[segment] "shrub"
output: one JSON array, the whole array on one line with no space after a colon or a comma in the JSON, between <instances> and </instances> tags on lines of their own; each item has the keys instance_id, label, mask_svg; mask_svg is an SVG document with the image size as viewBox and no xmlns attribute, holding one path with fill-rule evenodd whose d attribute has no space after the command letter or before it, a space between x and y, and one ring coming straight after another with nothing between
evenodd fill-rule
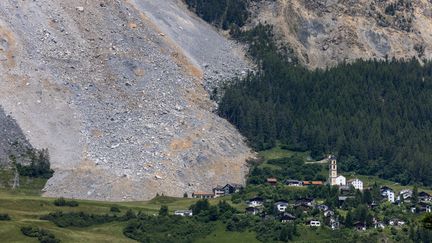
<instances>
[{"instance_id":1,"label":"shrub","mask_svg":"<svg viewBox=\"0 0 432 243\"><path fill-rule=\"evenodd\" d=\"M79 206L79 203L78 202L73 200L69 201L66 200L62 197L59 198L54 201L54 205L60 207L68 206L71 207L75 207Z\"/></svg>"},{"instance_id":2,"label":"shrub","mask_svg":"<svg viewBox=\"0 0 432 243\"><path fill-rule=\"evenodd\" d=\"M117 213L122 211L116 206L113 206L110 208L110 212L112 212Z\"/></svg>"},{"instance_id":3,"label":"shrub","mask_svg":"<svg viewBox=\"0 0 432 243\"><path fill-rule=\"evenodd\" d=\"M7 214L0 214L0 221L7 221L11 220L10 216Z\"/></svg>"},{"instance_id":4,"label":"shrub","mask_svg":"<svg viewBox=\"0 0 432 243\"><path fill-rule=\"evenodd\" d=\"M30 226L26 226L28 227L22 227L21 230L22 234L26 236L34 238L38 238L39 242L44 243L59 243L60 241L59 239L55 239L57 238L50 232L44 229Z\"/></svg>"}]
</instances>

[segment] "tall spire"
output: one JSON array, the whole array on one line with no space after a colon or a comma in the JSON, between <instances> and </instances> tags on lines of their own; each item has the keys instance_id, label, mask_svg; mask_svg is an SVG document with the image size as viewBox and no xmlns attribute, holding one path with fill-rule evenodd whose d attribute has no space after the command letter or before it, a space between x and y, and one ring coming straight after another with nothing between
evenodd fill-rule
<instances>
[{"instance_id":1,"label":"tall spire","mask_svg":"<svg viewBox=\"0 0 432 243\"><path fill-rule=\"evenodd\" d=\"M335 156L331 155L329 157L329 184L332 185L337 185L336 181L337 175L338 177L337 168L337 161Z\"/></svg>"}]
</instances>

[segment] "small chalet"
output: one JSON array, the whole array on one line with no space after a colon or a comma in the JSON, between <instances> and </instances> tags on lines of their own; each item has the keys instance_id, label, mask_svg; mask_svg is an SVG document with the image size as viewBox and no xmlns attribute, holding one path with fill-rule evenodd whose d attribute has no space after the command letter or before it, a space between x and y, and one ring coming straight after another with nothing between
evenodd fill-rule
<instances>
[{"instance_id":1,"label":"small chalet","mask_svg":"<svg viewBox=\"0 0 432 243\"><path fill-rule=\"evenodd\" d=\"M247 207L245 213L246 211L246 214L256 215L260 213L260 209L259 209L255 207Z\"/></svg>"},{"instance_id":2,"label":"small chalet","mask_svg":"<svg viewBox=\"0 0 432 243\"><path fill-rule=\"evenodd\" d=\"M192 197L194 198L205 199L209 199L214 198L214 194L213 193L199 192L194 192L193 194L192 192Z\"/></svg>"},{"instance_id":3,"label":"small chalet","mask_svg":"<svg viewBox=\"0 0 432 243\"><path fill-rule=\"evenodd\" d=\"M410 200L412 198L413 192L413 191L409 189L406 189L402 190L399 194L399 195L402 200L403 197L403 200Z\"/></svg>"},{"instance_id":4,"label":"small chalet","mask_svg":"<svg viewBox=\"0 0 432 243\"><path fill-rule=\"evenodd\" d=\"M260 197L255 197L257 198L253 198L249 200L248 201L247 203L249 207L261 207L263 205L264 201L264 199Z\"/></svg>"},{"instance_id":5,"label":"small chalet","mask_svg":"<svg viewBox=\"0 0 432 243\"><path fill-rule=\"evenodd\" d=\"M419 202L421 203L418 203L419 208L419 212L422 213L431 213L432 211L432 206L430 204L423 202Z\"/></svg>"},{"instance_id":6,"label":"small chalet","mask_svg":"<svg viewBox=\"0 0 432 243\"><path fill-rule=\"evenodd\" d=\"M213 188L213 190L214 198L221 197L221 196L225 196L225 191L222 186L220 186L218 185L217 187Z\"/></svg>"},{"instance_id":7,"label":"small chalet","mask_svg":"<svg viewBox=\"0 0 432 243\"><path fill-rule=\"evenodd\" d=\"M346 200L354 198L353 196L339 196L338 199L340 203L344 203Z\"/></svg>"},{"instance_id":8,"label":"small chalet","mask_svg":"<svg viewBox=\"0 0 432 243\"><path fill-rule=\"evenodd\" d=\"M294 221L295 219L296 221L296 217L293 215L289 213L284 213L281 217L281 222L284 223L290 223Z\"/></svg>"},{"instance_id":9,"label":"small chalet","mask_svg":"<svg viewBox=\"0 0 432 243\"><path fill-rule=\"evenodd\" d=\"M381 228L382 229L386 228L385 227L385 224L383 222L379 221L375 218L373 218L373 224L375 229Z\"/></svg>"},{"instance_id":10,"label":"small chalet","mask_svg":"<svg viewBox=\"0 0 432 243\"><path fill-rule=\"evenodd\" d=\"M363 222L358 222L360 221L354 223L355 228L359 231L366 231L367 228L365 223Z\"/></svg>"},{"instance_id":11,"label":"small chalet","mask_svg":"<svg viewBox=\"0 0 432 243\"><path fill-rule=\"evenodd\" d=\"M321 181L303 181L303 185L306 186L321 186L325 184Z\"/></svg>"},{"instance_id":12,"label":"small chalet","mask_svg":"<svg viewBox=\"0 0 432 243\"><path fill-rule=\"evenodd\" d=\"M419 200L424 202L428 202L432 201L432 199L431 195L423 191L419 193L418 196Z\"/></svg>"},{"instance_id":13,"label":"small chalet","mask_svg":"<svg viewBox=\"0 0 432 243\"><path fill-rule=\"evenodd\" d=\"M223 188L224 192L225 190L225 195L227 195L239 192L243 187L241 184L236 184L230 183L232 184L226 184Z\"/></svg>"},{"instance_id":14,"label":"small chalet","mask_svg":"<svg viewBox=\"0 0 432 243\"><path fill-rule=\"evenodd\" d=\"M393 192L395 191L391 188L386 186L382 186L380 189L380 194L381 192L382 197L387 197L388 192Z\"/></svg>"},{"instance_id":15,"label":"small chalet","mask_svg":"<svg viewBox=\"0 0 432 243\"><path fill-rule=\"evenodd\" d=\"M339 220L332 217L331 219L330 217L330 221L331 229L334 230L335 230L341 227L340 226Z\"/></svg>"},{"instance_id":16,"label":"small chalet","mask_svg":"<svg viewBox=\"0 0 432 243\"><path fill-rule=\"evenodd\" d=\"M351 185L357 190L363 191L363 182L359 179L355 178L357 179L354 179L348 180L347 184L350 185Z\"/></svg>"},{"instance_id":17,"label":"small chalet","mask_svg":"<svg viewBox=\"0 0 432 243\"><path fill-rule=\"evenodd\" d=\"M313 207L315 202L316 201L312 198L302 198L304 199L300 199L295 202L295 206Z\"/></svg>"},{"instance_id":18,"label":"small chalet","mask_svg":"<svg viewBox=\"0 0 432 243\"><path fill-rule=\"evenodd\" d=\"M326 210L325 212L324 210L324 215L325 217L329 217L334 216L334 211L330 210Z\"/></svg>"},{"instance_id":19,"label":"small chalet","mask_svg":"<svg viewBox=\"0 0 432 243\"><path fill-rule=\"evenodd\" d=\"M312 220L309 222L309 226L312 227L320 227L321 226L321 222L317 220Z\"/></svg>"},{"instance_id":20,"label":"small chalet","mask_svg":"<svg viewBox=\"0 0 432 243\"><path fill-rule=\"evenodd\" d=\"M389 220L389 225L394 226L401 226L405 225L405 221L397 219L393 219Z\"/></svg>"},{"instance_id":21,"label":"small chalet","mask_svg":"<svg viewBox=\"0 0 432 243\"><path fill-rule=\"evenodd\" d=\"M298 187L299 187L303 186L303 182L302 181L294 180L285 180L285 184L289 186Z\"/></svg>"},{"instance_id":22,"label":"small chalet","mask_svg":"<svg viewBox=\"0 0 432 243\"><path fill-rule=\"evenodd\" d=\"M174 213L174 215L185 217L192 217L193 215L193 214L192 210L176 210Z\"/></svg>"},{"instance_id":23,"label":"small chalet","mask_svg":"<svg viewBox=\"0 0 432 243\"><path fill-rule=\"evenodd\" d=\"M285 212L289 204L288 201L282 200L277 201L274 205L275 209L279 212Z\"/></svg>"},{"instance_id":24,"label":"small chalet","mask_svg":"<svg viewBox=\"0 0 432 243\"><path fill-rule=\"evenodd\" d=\"M321 204L322 205L318 205L317 208L319 210L323 212L329 210L329 207L327 205Z\"/></svg>"},{"instance_id":25,"label":"small chalet","mask_svg":"<svg viewBox=\"0 0 432 243\"><path fill-rule=\"evenodd\" d=\"M267 178L267 183L273 186L276 186L277 182L277 179L273 177L269 178Z\"/></svg>"}]
</instances>

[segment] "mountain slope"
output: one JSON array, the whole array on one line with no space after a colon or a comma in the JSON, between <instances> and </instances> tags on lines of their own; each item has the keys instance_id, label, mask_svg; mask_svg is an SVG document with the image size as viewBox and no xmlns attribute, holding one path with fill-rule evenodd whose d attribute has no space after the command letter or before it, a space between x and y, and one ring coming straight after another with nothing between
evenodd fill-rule
<instances>
[{"instance_id":1,"label":"mountain slope","mask_svg":"<svg viewBox=\"0 0 432 243\"><path fill-rule=\"evenodd\" d=\"M209 90L221 80L241 73L249 68L240 49L219 35L207 24L195 17L190 16L182 4L177 0L164 1L124 0L82 1L41 0L37 1L0 1L0 74L1 80L0 103L16 120L34 147L49 149L55 176L48 181L45 190L45 196L57 196L102 200L143 200L151 198L157 193L178 196L198 190L210 190L214 185L230 182L243 184L246 171L246 159L252 155L243 138L229 123L211 112L214 107L205 89Z\"/></svg>"},{"instance_id":2,"label":"mountain slope","mask_svg":"<svg viewBox=\"0 0 432 243\"><path fill-rule=\"evenodd\" d=\"M374 0L346 0L342 1L330 0L309 0L305 1L295 0L289 1L283 0L263 1L252 4L252 22L265 22L275 26L275 32L279 40L289 44L296 52L302 62L312 68L332 66L345 61L350 61L361 58L366 59L376 58L381 59L386 57L430 59L432 55L432 34L431 30L432 22L432 2L425 0L412 1L408 0L392 0L388 1Z\"/></svg>"}]
</instances>

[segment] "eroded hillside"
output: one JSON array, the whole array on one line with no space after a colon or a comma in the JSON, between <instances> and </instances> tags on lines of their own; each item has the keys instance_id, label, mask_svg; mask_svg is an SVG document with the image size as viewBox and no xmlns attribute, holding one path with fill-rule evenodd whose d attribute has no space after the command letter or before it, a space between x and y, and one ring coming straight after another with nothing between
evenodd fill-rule
<instances>
[{"instance_id":1,"label":"eroded hillside","mask_svg":"<svg viewBox=\"0 0 432 243\"><path fill-rule=\"evenodd\" d=\"M45 186L45 195L102 200L143 200L151 198L157 193L178 196L198 190L208 191L215 185L229 182L242 184L247 170L245 161L252 155L242 138L233 126L213 113L214 105L210 100L207 92L221 80L239 75L250 67L244 59L241 49L225 39L201 20L189 14L181 2L176 0L159 1L155 0L103 0L97 1L27 0L19 1L7 0L0 2L0 103L8 114L15 119L33 146L39 148L49 148L54 175Z\"/></svg>"},{"instance_id":2,"label":"eroded hillside","mask_svg":"<svg viewBox=\"0 0 432 243\"><path fill-rule=\"evenodd\" d=\"M258 4L253 5L252 9L255 14L251 19L256 22L266 22L275 26L275 32L280 40L285 41L293 48L302 62L313 68L331 66L341 62L357 59L383 58L387 57L428 59L432 58L432 3L427 0L391 0L387 1L377 0L279 0L275 1L262 1Z\"/></svg>"}]
</instances>

